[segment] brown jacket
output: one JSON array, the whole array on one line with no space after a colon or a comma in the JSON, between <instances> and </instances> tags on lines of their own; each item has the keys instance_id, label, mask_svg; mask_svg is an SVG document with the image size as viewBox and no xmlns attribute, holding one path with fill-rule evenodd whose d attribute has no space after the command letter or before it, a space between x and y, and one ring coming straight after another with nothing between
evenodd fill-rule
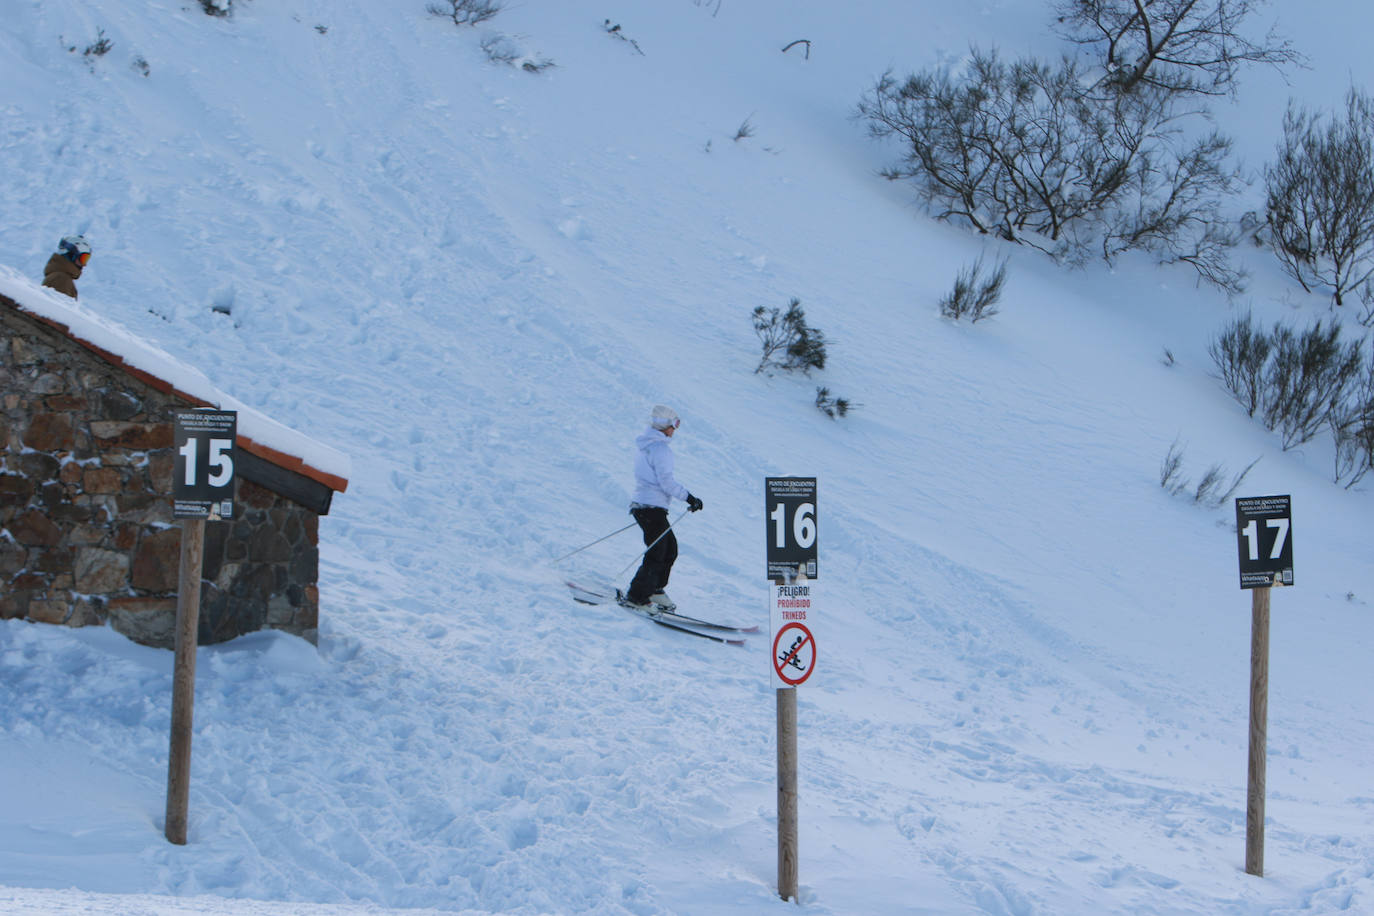
<instances>
[{"instance_id":1,"label":"brown jacket","mask_svg":"<svg viewBox=\"0 0 1374 916\"><path fill-rule=\"evenodd\" d=\"M45 268L44 286L50 287L74 299L78 298L74 280L80 277L82 272L82 267L69 259L63 254L59 252L52 255Z\"/></svg>"}]
</instances>

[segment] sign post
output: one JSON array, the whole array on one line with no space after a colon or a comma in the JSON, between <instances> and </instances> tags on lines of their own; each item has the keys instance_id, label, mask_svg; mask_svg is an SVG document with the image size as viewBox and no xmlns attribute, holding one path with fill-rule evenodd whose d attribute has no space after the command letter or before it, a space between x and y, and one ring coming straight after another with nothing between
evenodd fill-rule
<instances>
[{"instance_id":1,"label":"sign post","mask_svg":"<svg viewBox=\"0 0 1374 916\"><path fill-rule=\"evenodd\" d=\"M765 512L767 524L766 570L769 581L772 642L771 666L777 701L778 845L778 892L785 901L797 899L799 869L797 767L797 708L795 688L809 682L816 663L814 582L818 574L818 527L816 478L766 478L765 489Z\"/></svg>"},{"instance_id":2,"label":"sign post","mask_svg":"<svg viewBox=\"0 0 1374 916\"><path fill-rule=\"evenodd\" d=\"M1241 589L1252 590L1252 615L1246 845L1246 873L1262 877L1264 864L1264 825L1266 793L1267 716L1270 606L1270 595L1272 586L1290 586L1294 583L1291 528L1291 498L1287 495L1262 497L1240 498L1235 499Z\"/></svg>"},{"instance_id":3,"label":"sign post","mask_svg":"<svg viewBox=\"0 0 1374 916\"><path fill-rule=\"evenodd\" d=\"M165 837L176 845L187 843L187 830L196 651L206 520L220 520L233 517L234 467L237 415L232 411L201 410L177 412L173 436L176 453L173 480L173 517L182 519L171 720L165 827Z\"/></svg>"}]
</instances>

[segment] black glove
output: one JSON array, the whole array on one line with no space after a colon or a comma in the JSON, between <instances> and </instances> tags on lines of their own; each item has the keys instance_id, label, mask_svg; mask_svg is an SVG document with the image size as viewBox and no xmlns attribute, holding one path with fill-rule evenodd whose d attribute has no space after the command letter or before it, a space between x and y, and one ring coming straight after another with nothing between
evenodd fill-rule
<instances>
[{"instance_id":1,"label":"black glove","mask_svg":"<svg viewBox=\"0 0 1374 916\"><path fill-rule=\"evenodd\" d=\"M695 512L701 510L704 504L702 500L689 493L686 500L690 512Z\"/></svg>"}]
</instances>

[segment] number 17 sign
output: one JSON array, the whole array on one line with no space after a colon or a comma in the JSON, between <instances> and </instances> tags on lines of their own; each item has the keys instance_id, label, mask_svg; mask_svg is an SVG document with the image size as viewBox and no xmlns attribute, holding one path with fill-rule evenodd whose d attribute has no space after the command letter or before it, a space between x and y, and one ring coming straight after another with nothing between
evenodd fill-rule
<instances>
[{"instance_id":1,"label":"number 17 sign","mask_svg":"<svg viewBox=\"0 0 1374 916\"><path fill-rule=\"evenodd\" d=\"M1276 584L1290 586L1294 584L1291 520L1291 497L1286 495L1240 498L1235 499L1241 589L1267 588Z\"/></svg>"}]
</instances>

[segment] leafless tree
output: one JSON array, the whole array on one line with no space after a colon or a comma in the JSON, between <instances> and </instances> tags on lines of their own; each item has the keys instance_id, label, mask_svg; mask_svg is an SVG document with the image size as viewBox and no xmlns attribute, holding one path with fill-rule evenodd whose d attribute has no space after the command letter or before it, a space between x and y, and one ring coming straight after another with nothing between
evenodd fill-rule
<instances>
[{"instance_id":1,"label":"leafless tree","mask_svg":"<svg viewBox=\"0 0 1374 916\"><path fill-rule=\"evenodd\" d=\"M1065 57L1056 65L1028 57L1004 64L994 52L974 51L958 76L945 70L919 72L900 82L888 73L861 100L857 109L875 137L900 139L904 159L884 173L889 179L912 179L938 218L967 220L976 230L1037 247L1063 259L1082 260L1095 242L1108 260L1130 247L1152 250L1165 260L1190 262L1203 278L1232 291L1239 287L1239 273L1229 268L1226 250L1233 237L1220 225L1219 200L1239 183L1235 169L1226 164L1230 143L1215 133L1187 143L1179 122L1195 112L1177 97L1150 85L1129 94L1093 94L1076 62Z\"/></svg>"},{"instance_id":2,"label":"leafless tree","mask_svg":"<svg viewBox=\"0 0 1374 916\"><path fill-rule=\"evenodd\" d=\"M1342 305L1349 292L1363 289L1374 274L1374 101L1353 87L1347 94L1345 113L1327 118L1291 103L1285 116L1276 160L1265 168L1266 210L1273 247L1285 271L1307 290L1320 283L1331 287L1336 305Z\"/></svg>"},{"instance_id":3,"label":"leafless tree","mask_svg":"<svg viewBox=\"0 0 1374 916\"><path fill-rule=\"evenodd\" d=\"M1254 62L1279 67L1290 64L1302 65L1306 59L1273 27L1260 38L1247 37L1245 25L1265 0L1056 0L1058 30L1067 40L1100 50L1104 76L1101 84L1128 92L1141 85L1155 86L1172 93L1235 94L1239 67Z\"/></svg>"},{"instance_id":4,"label":"leafless tree","mask_svg":"<svg viewBox=\"0 0 1374 916\"><path fill-rule=\"evenodd\" d=\"M1126 179L1126 170L1083 140L1083 128L1094 119L1075 88L1080 79L1074 64L1066 59L1057 67L1029 58L1005 64L996 53L973 50L966 71L957 78L947 71L924 71L899 83L889 72L858 105L874 137L896 136L905 143L903 163L883 173L890 179L913 178L940 218L963 218L979 231L1022 242L1031 232L1057 243L1070 227L1116 193Z\"/></svg>"}]
</instances>

